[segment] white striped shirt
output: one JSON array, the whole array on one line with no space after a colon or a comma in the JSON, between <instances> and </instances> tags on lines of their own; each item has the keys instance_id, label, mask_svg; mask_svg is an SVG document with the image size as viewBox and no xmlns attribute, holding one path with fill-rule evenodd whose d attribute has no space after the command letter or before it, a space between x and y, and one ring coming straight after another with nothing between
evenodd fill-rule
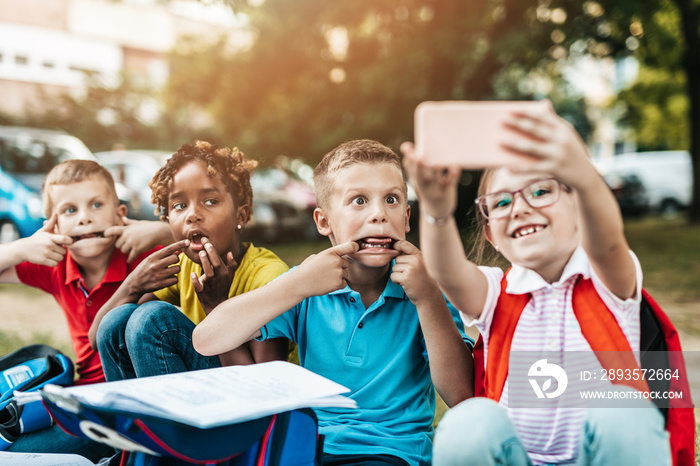
<instances>
[{"instance_id":1,"label":"white striped shirt","mask_svg":"<svg viewBox=\"0 0 700 466\"><path fill-rule=\"evenodd\" d=\"M571 301L573 289L578 275L591 279L597 292L613 314L633 349L639 349L640 331L639 309L641 297L642 271L636 256L631 252L637 271L637 293L633 298L622 300L613 295L594 274L584 250L579 247L568 262L559 281L549 284L534 271L514 265L508 275L507 292L514 294L531 293L532 297L524 309L514 332L511 351L545 352L582 351L593 351L583 336L580 326L574 314ZM508 385L507 381L499 404L506 408L534 464L546 464L568 462L576 458L586 408L508 408ZM484 347L484 364L487 360L489 335L494 312L501 288L502 269L494 267L479 267L489 282L488 297L483 311L478 319L474 320L462 314L466 326L476 325L483 339Z\"/></svg>"}]
</instances>

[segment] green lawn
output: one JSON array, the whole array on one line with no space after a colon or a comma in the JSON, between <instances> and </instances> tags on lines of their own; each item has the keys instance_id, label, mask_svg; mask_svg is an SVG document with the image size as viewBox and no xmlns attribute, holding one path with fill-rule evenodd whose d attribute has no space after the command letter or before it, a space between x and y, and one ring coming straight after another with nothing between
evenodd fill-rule
<instances>
[{"instance_id":1,"label":"green lawn","mask_svg":"<svg viewBox=\"0 0 700 466\"><path fill-rule=\"evenodd\" d=\"M681 217L669 219L658 217L647 217L642 219L628 220L625 225L626 235L631 248L637 255L641 263L644 274L644 287L653 295L658 292L673 302L687 303L700 301L700 225L690 225Z\"/></svg>"}]
</instances>

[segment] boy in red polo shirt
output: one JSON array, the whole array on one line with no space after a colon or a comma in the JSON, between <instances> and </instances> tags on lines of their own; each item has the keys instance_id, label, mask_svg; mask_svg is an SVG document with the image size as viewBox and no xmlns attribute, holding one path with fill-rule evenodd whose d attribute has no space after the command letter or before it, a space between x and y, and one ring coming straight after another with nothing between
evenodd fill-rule
<instances>
[{"instance_id":1,"label":"boy in red polo shirt","mask_svg":"<svg viewBox=\"0 0 700 466\"><path fill-rule=\"evenodd\" d=\"M78 377L76 384L101 382L105 380L98 352L91 349L88 338L88 331L96 313L118 288L126 276L146 257L156 251L157 247L144 252L137 249L147 249L159 243L170 244L173 238L167 225L160 222L138 222L125 228L126 206L120 205L112 176L106 169L94 161L84 160L70 160L57 165L48 174L42 187L42 193L47 221L43 227L33 235L0 246L0 283L21 283L41 289L53 295L65 313L75 354ZM80 453L95 461L111 454L100 444L88 441L81 445L82 440L67 435L55 427L23 435L7 450L17 452L31 452ZM165 256L175 253L178 244L172 244L157 253ZM118 239L122 245L122 250L116 247Z\"/></svg>"}]
</instances>

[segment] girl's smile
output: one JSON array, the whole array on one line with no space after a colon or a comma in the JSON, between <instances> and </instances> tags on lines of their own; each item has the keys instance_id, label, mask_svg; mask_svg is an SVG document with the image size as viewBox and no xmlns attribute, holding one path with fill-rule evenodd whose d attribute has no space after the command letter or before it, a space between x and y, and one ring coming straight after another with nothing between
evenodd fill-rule
<instances>
[{"instance_id":1,"label":"girl's smile","mask_svg":"<svg viewBox=\"0 0 700 466\"><path fill-rule=\"evenodd\" d=\"M547 225L528 225L526 226L517 228L514 233L511 234L511 237L516 238L524 237L542 231Z\"/></svg>"}]
</instances>

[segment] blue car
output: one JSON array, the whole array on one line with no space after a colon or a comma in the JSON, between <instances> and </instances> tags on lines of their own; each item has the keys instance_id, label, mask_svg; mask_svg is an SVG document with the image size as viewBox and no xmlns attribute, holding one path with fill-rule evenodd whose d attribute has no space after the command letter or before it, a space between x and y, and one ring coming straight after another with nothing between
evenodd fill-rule
<instances>
[{"instance_id":1,"label":"blue car","mask_svg":"<svg viewBox=\"0 0 700 466\"><path fill-rule=\"evenodd\" d=\"M5 243L31 235L41 227L45 218L40 191L45 175L58 163L70 159L82 159L95 160L94 155L79 139L64 132L22 127L0 126L0 243Z\"/></svg>"}]
</instances>

